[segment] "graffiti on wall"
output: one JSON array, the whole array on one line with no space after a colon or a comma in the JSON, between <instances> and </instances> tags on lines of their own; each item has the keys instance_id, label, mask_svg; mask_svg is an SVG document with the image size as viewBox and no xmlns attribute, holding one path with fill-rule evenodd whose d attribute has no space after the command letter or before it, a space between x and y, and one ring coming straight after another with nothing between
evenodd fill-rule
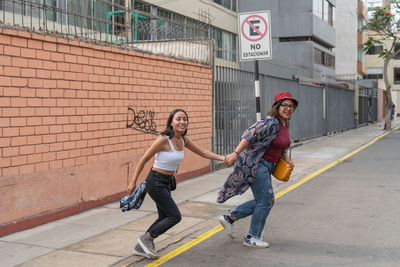
<instances>
[{"instance_id":1,"label":"graffiti on wall","mask_svg":"<svg viewBox=\"0 0 400 267\"><path fill-rule=\"evenodd\" d=\"M128 107L127 116L127 120L126 127L129 128L143 132L158 135L156 122L155 124L154 120L155 116L155 112L150 110L140 110L136 109L136 112L133 107Z\"/></svg>"}]
</instances>

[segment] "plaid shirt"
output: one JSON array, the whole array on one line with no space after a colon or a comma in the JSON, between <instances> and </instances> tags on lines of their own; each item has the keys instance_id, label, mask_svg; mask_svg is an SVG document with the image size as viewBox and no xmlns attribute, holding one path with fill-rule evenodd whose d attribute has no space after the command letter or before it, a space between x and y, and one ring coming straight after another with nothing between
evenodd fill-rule
<instances>
[{"instance_id":1,"label":"plaid shirt","mask_svg":"<svg viewBox=\"0 0 400 267\"><path fill-rule=\"evenodd\" d=\"M142 204L144 199L146 195L146 180L143 181L143 182L138 185L135 189L132 194L124 196L120 201L120 207L122 210L122 212L128 211L132 209L139 209Z\"/></svg>"},{"instance_id":2,"label":"plaid shirt","mask_svg":"<svg viewBox=\"0 0 400 267\"><path fill-rule=\"evenodd\" d=\"M248 147L242 151L239 155L232 172L228 177L221 190L218 194L217 201L219 203L223 203L230 198L236 195L244 193L254 181L258 169L258 165L260 160L272 141L273 141L277 134L279 129L279 123L277 119L269 116L267 116L255 123L246 130L242 136L242 139L246 139L249 143Z\"/></svg>"}]
</instances>

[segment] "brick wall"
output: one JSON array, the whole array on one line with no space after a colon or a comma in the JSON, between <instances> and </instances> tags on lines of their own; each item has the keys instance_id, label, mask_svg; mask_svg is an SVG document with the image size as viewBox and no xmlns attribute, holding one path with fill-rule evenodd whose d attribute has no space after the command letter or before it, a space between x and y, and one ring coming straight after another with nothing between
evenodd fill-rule
<instances>
[{"instance_id":1,"label":"brick wall","mask_svg":"<svg viewBox=\"0 0 400 267\"><path fill-rule=\"evenodd\" d=\"M189 114L189 123L188 137L207 149L211 149L212 73L210 66L164 57L60 38L0 28L0 211L2 215L0 221L0 236L12 232L78 212L83 209L118 199L126 189L128 178L138 160L156 137L141 123L146 119L154 124L152 129L160 132L164 129L168 115L176 107L184 108ZM186 150L185 159L180 168L180 180L209 171L210 162ZM141 109L145 113L144 119L137 120L130 129L125 126L132 121L132 112L128 112L128 106L138 115ZM141 180L145 177L150 167L150 162L142 173Z\"/></svg>"}]
</instances>

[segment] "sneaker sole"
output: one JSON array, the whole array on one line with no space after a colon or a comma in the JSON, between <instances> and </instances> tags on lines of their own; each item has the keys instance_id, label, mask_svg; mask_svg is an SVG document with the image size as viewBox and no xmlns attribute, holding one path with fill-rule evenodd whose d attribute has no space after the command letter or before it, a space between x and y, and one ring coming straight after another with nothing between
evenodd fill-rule
<instances>
[{"instance_id":1,"label":"sneaker sole","mask_svg":"<svg viewBox=\"0 0 400 267\"><path fill-rule=\"evenodd\" d=\"M150 255L145 254L147 253L136 251L138 250L134 250L133 253L135 255L144 257L150 259L151 258Z\"/></svg>"},{"instance_id":2,"label":"sneaker sole","mask_svg":"<svg viewBox=\"0 0 400 267\"><path fill-rule=\"evenodd\" d=\"M141 240L142 239L138 238L137 241L140 245L144 251L147 255L154 259L156 259L160 256L156 255L149 250L144 244Z\"/></svg>"},{"instance_id":3,"label":"sneaker sole","mask_svg":"<svg viewBox=\"0 0 400 267\"><path fill-rule=\"evenodd\" d=\"M268 248L269 247L269 243L267 246L259 246L250 244L246 242L242 242L243 245L248 247L257 248Z\"/></svg>"},{"instance_id":4,"label":"sneaker sole","mask_svg":"<svg viewBox=\"0 0 400 267\"><path fill-rule=\"evenodd\" d=\"M223 228L227 236L232 239L235 239L235 235L234 237L233 233L230 233L225 226L225 223L227 223L223 217L221 219L221 216L218 220L221 225Z\"/></svg>"}]
</instances>

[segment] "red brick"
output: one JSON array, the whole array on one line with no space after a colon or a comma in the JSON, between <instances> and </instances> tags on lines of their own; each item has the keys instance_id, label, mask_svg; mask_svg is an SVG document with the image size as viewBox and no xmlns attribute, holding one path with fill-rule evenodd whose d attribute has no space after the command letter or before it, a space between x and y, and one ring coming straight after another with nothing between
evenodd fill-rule
<instances>
[{"instance_id":1,"label":"red brick","mask_svg":"<svg viewBox=\"0 0 400 267\"><path fill-rule=\"evenodd\" d=\"M70 53L70 45L68 45L58 44L57 51L63 53Z\"/></svg>"},{"instance_id":2,"label":"red brick","mask_svg":"<svg viewBox=\"0 0 400 267\"><path fill-rule=\"evenodd\" d=\"M35 129L35 134L38 135L48 134L49 132L49 126L36 126Z\"/></svg>"},{"instance_id":3,"label":"red brick","mask_svg":"<svg viewBox=\"0 0 400 267\"><path fill-rule=\"evenodd\" d=\"M13 127L27 126L26 125L26 118L24 117L20 118L11 118L10 120L12 128Z\"/></svg>"},{"instance_id":4,"label":"red brick","mask_svg":"<svg viewBox=\"0 0 400 267\"><path fill-rule=\"evenodd\" d=\"M65 55L64 58L65 58L65 62L72 63L77 63L77 56L73 55Z\"/></svg>"},{"instance_id":5,"label":"red brick","mask_svg":"<svg viewBox=\"0 0 400 267\"><path fill-rule=\"evenodd\" d=\"M51 161L56 160L56 153L54 152L50 152L48 153L43 153L43 161Z\"/></svg>"},{"instance_id":6,"label":"red brick","mask_svg":"<svg viewBox=\"0 0 400 267\"><path fill-rule=\"evenodd\" d=\"M64 62L64 54L58 53L53 53L52 51L51 56L52 57L50 57L52 61L60 62Z\"/></svg>"},{"instance_id":7,"label":"red brick","mask_svg":"<svg viewBox=\"0 0 400 267\"><path fill-rule=\"evenodd\" d=\"M55 107L56 105L56 99L50 98L46 98L44 99L43 100L43 104L41 104L45 107Z\"/></svg>"},{"instance_id":8,"label":"red brick","mask_svg":"<svg viewBox=\"0 0 400 267\"><path fill-rule=\"evenodd\" d=\"M44 70L38 69L37 72L37 78L44 78L42 79L50 78L50 71L48 70Z\"/></svg>"},{"instance_id":9,"label":"red brick","mask_svg":"<svg viewBox=\"0 0 400 267\"><path fill-rule=\"evenodd\" d=\"M0 137L0 148L3 147L9 147L11 143L11 138L7 137Z\"/></svg>"},{"instance_id":10,"label":"red brick","mask_svg":"<svg viewBox=\"0 0 400 267\"><path fill-rule=\"evenodd\" d=\"M28 164L41 162L42 160L42 154L31 154L33 155L28 155Z\"/></svg>"},{"instance_id":11,"label":"red brick","mask_svg":"<svg viewBox=\"0 0 400 267\"><path fill-rule=\"evenodd\" d=\"M43 45L43 50L50 51L57 51L57 44L48 42L44 42Z\"/></svg>"},{"instance_id":12,"label":"red brick","mask_svg":"<svg viewBox=\"0 0 400 267\"><path fill-rule=\"evenodd\" d=\"M45 51L41 50L37 50L37 58L43 60L50 60L50 52Z\"/></svg>"},{"instance_id":13,"label":"red brick","mask_svg":"<svg viewBox=\"0 0 400 267\"><path fill-rule=\"evenodd\" d=\"M54 125L56 122L56 117L52 117L54 116L50 117L42 117L42 125Z\"/></svg>"},{"instance_id":14,"label":"red brick","mask_svg":"<svg viewBox=\"0 0 400 267\"><path fill-rule=\"evenodd\" d=\"M43 61L43 68L49 70L56 70L57 66L56 62L48 61Z\"/></svg>"},{"instance_id":15,"label":"red brick","mask_svg":"<svg viewBox=\"0 0 400 267\"><path fill-rule=\"evenodd\" d=\"M19 166L19 174L26 174L34 172L34 164L29 164L31 165L25 165Z\"/></svg>"},{"instance_id":16,"label":"red brick","mask_svg":"<svg viewBox=\"0 0 400 267\"><path fill-rule=\"evenodd\" d=\"M16 67L11 67L5 66L4 69L4 74L7 76L11 76L20 77L21 75L21 69Z\"/></svg>"},{"instance_id":17,"label":"red brick","mask_svg":"<svg viewBox=\"0 0 400 267\"><path fill-rule=\"evenodd\" d=\"M18 58L21 54L21 48L12 46L5 46L4 49L4 55L18 56Z\"/></svg>"},{"instance_id":18,"label":"red brick","mask_svg":"<svg viewBox=\"0 0 400 267\"><path fill-rule=\"evenodd\" d=\"M20 108L20 116L29 117L35 116L36 115L35 112L36 109L34 108L24 107L26 108Z\"/></svg>"},{"instance_id":19,"label":"red brick","mask_svg":"<svg viewBox=\"0 0 400 267\"><path fill-rule=\"evenodd\" d=\"M36 70L32 69L34 70L27 68L25 69L21 69L21 77L27 78L31 78L36 77Z\"/></svg>"},{"instance_id":20,"label":"red brick","mask_svg":"<svg viewBox=\"0 0 400 267\"><path fill-rule=\"evenodd\" d=\"M43 86L43 80L41 79L30 78L28 81L28 87L35 88L42 88ZM33 92L35 92L34 90Z\"/></svg>"},{"instance_id":21,"label":"red brick","mask_svg":"<svg viewBox=\"0 0 400 267\"><path fill-rule=\"evenodd\" d=\"M26 107L27 103L27 99L25 98L12 98L11 101L11 107Z\"/></svg>"},{"instance_id":22,"label":"red brick","mask_svg":"<svg viewBox=\"0 0 400 267\"><path fill-rule=\"evenodd\" d=\"M19 154L22 155L34 154L35 152L35 147L34 145L30 145L28 146L21 146L20 149Z\"/></svg>"},{"instance_id":23,"label":"red brick","mask_svg":"<svg viewBox=\"0 0 400 267\"><path fill-rule=\"evenodd\" d=\"M51 161L50 162L50 169L58 169L63 167L63 166L62 160L54 161L55 160Z\"/></svg>"},{"instance_id":24,"label":"red brick","mask_svg":"<svg viewBox=\"0 0 400 267\"><path fill-rule=\"evenodd\" d=\"M0 158L0 168L3 168L11 166L11 159L9 158Z\"/></svg>"},{"instance_id":25,"label":"red brick","mask_svg":"<svg viewBox=\"0 0 400 267\"><path fill-rule=\"evenodd\" d=\"M42 43L44 42L37 40L28 40L28 47L31 48L37 49L41 50L42 48Z\"/></svg>"},{"instance_id":26,"label":"red brick","mask_svg":"<svg viewBox=\"0 0 400 267\"><path fill-rule=\"evenodd\" d=\"M26 101L28 101L27 105L31 107L42 106L42 100L37 98L28 98L28 100Z\"/></svg>"},{"instance_id":27,"label":"red brick","mask_svg":"<svg viewBox=\"0 0 400 267\"><path fill-rule=\"evenodd\" d=\"M23 87L27 86L27 83L28 79L24 78L19 78L13 77L12 80L12 86L16 86Z\"/></svg>"},{"instance_id":28,"label":"red brick","mask_svg":"<svg viewBox=\"0 0 400 267\"><path fill-rule=\"evenodd\" d=\"M11 43L11 38L10 36L2 35L0 39L0 44L10 45Z\"/></svg>"},{"instance_id":29,"label":"red brick","mask_svg":"<svg viewBox=\"0 0 400 267\"><path fill-rule=\"evenodd\" d=\"M71 46L71 52L69 53L76 55L82 55L82 50L83 52L82 48L73 46Z\"/></svg>"},{"instance_id":30,"label":"red brick","mask_svg":"<svg viewBox=\"0 0 400 267\"><path fill-rule=\"evenodd\" d=\"M76 158L76 165L82 165L87 164L88 160L87 157L78 157L80 158Z\"/></svg>"},{"instance_id":31,"label":"red brick","mask_svg":"<svg viewBox=\"0 0 400 267\"><path fill-rule=\"evenodd\" d=\"M19 154L19 148L17 147L5 147L7 148L3 148L3 157L7 157L18 156Z\"/></svg>"},{"instance_id":32,"label":"red brick","mask_svg":"<svg viewBox=\"0 0 400 267\"><path fill-rule=\"evenodd\" d=\"M42 171L43 171L49 170L49 162L41 162L43 163L39 163L35 164L35 172Z\"/></svg>"},{"instance_id":33,"label":"red brick","mask_svg":"<svg viewBox=\"0 0 400 267\"><path fill-rule=\"evenodd\" d=\"M3 96L1 97L6 96L20 96L20 88L12 87L5 87L3 92Z\"/></svg>"},{"instance_id":34,"label":"red brick","mask_svg":"<svg viewBox=\"0 0 400 267\"><path fill-rule=\"evenodd\" d=\"M74 166L75 166L75 159L65 159L67 160L63 160L63 168Z\"/></svg>"},{"instance_id":35,"label":"red brick","mask_svg":"<svg viewBox=\"0 0 400 267\"><path fill-rule=\"evenodd\" d=\"M37 154L41 154L49 152L49 144L38 144L40 145L35 145L35 153Z\"/></svg>"},{"instance_id":36,"label":"red brick","mask_svg":"<svg viewBox=\"0 0 400 267\"><path fill-rule=\"evenodd\" d=\"M42 137L43 139L43 143L47 144L48 143L52 143L56 142L56 136L51 134L47 135L43 135Z\"/></svg>"},{"instance_id":37,"label":"red brick","mask_svg":"<svg viewBox=\"0 0 400 267\"><path fill-rule=\"evenodd\" d=\"M33 135L34 133L34 127L21 127L19 131L20 132L20 136L24 136ZM27 123L29 123L29 117L27 120Z\"/></svg>"},{"instance_id":38,"label":"red brick","mask_svg":"<svg viewBox=\"0 0 400 267\"><path fill-rule=\"evenodd\" d=\"M28 67L28 59L23 58L13 57L12 62L12 66L18 67L22 67L24 68Z\"/></svg>"},{"instance_id":39,"label":"red brick","mask_svg":"<svg viewBox=\"0 0 400 267\"><path fill-rule=\"evenodd\" d=\"M27 48L21 48L21 56L24 58L32 58L32 59L36 58L36 50Z\"/></svg>"},{"instance_id":40,"label":"red brick","mask_svg":"<svg viewBox=\"0 0 400 267\"><path fill-rule=\"evenodd\" d=\"M0 82L0 86L11 86L12 82L12 78L10 77L3 77L5 76L1 77Z\"/></svg>"},{"instance_id":41,"label":"red brick","mask_svg":"<svg viewBox=\"0 0 400 267\"><path fill-rule=\"evenodd\" d=\"M58 151L60 152L56 152L56 156L57 160L64 159L70 158L69 157L69 152L67 151Z\"/></svg>"},{"instance_id":42,"label":"red brick","mask_svg":"<svg viewBox=\"0 0 400 267\"><path fill-rule=\"evenodd\" d=\"M27 138L25 136L21 136L19 137L15 137L11 138L11 147L23 146L26 145L27 141Z\"/></svg>"},{"instance_id":43,"label":"red brick","mask_svg":"<svg viewBox=\"0 0 400 267\"><path fill-rule=\"evenodd\" d=\"M71 142L63 142L63 149L66 150L71 150L76 148L76 145L74 141L69 141Z\"/></svg>"},{"instance_id":44,"label":"red brick","mask_svg":"<svg viewBox=\"0 0 400 267\"><path fill-rule=\"evenodd\" d=\"M27 164L27 156L19 156L15 157L12 157L11 160L11 165L13 166L17 166Z\"/></svg>"},{"instance_id":45,"label":"red brick","mask_svg":"<svg viewBox=\"0 0 400 267\"><path fill-rule=\"evenodd\" d=\"M40 136L27 136L27 144L31 145L36 144L41 144L42 142L42 137Z\"/></svg>"},{"instance_id":46,"label":"red brick","mask_svg":"<svg viewBox=\"0 0 400 267\"><path fill-rule=\"evenodd\" d=\"M41 60L34 59L30 59L29 58L28 63L29 68L35 69L39 69L43 68L43 61Z\"/></svg>"},{"instance_id":47,"label":"red brick","mask_svg":"<svg viewBox=\"0 0 400 267\"><path fill-rule=\"evenodd\" d=\"M51 78L53 79L62 80L64 77L64 72L60 71L51 71Z\"/></svg>"},{"instance_id":48,"label":"red brick","mask_svg":"<svg viewBox=\"0 0 400 267\"><path fill-rule=\"evenodd\" d=\"M41 88L37 88L36 91L36 97L42 97L46 98L50 97L50 91L49 89ZM46 82L50 82L48 80L44 80L43 83L44 86Z\"/></svg>"}]
</instances>

